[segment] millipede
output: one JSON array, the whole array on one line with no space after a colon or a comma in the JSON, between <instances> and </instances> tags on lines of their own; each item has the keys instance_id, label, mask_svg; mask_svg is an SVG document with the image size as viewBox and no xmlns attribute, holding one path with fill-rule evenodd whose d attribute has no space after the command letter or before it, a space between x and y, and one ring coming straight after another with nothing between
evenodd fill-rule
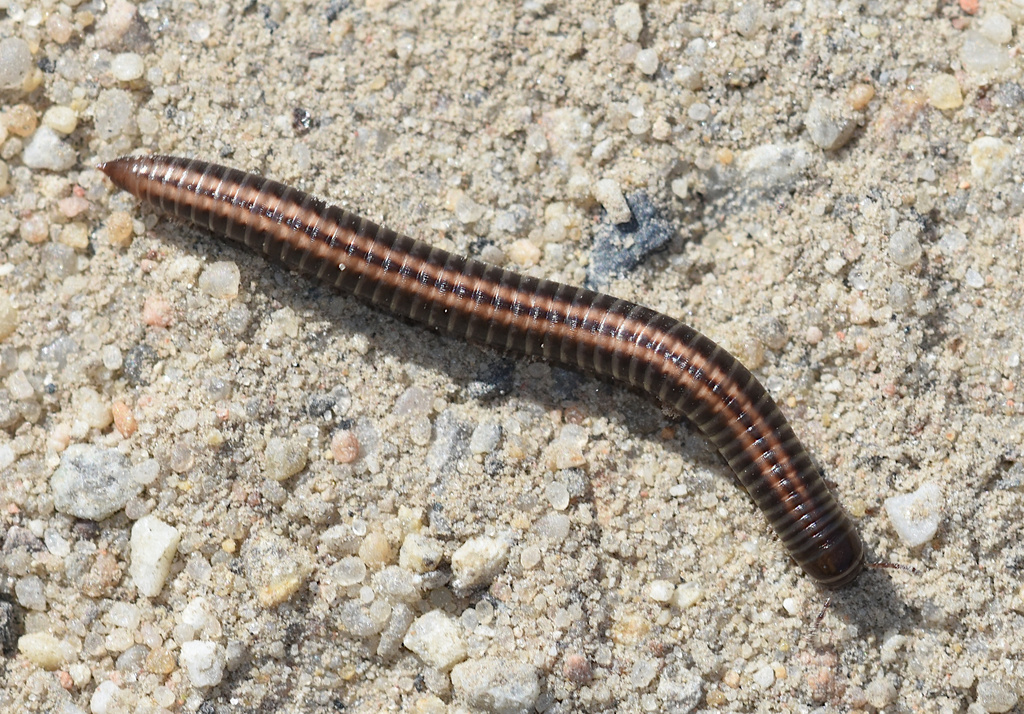
<instances>
[{"instance_id":1,"label":"millipede","mask_svg":"<svg viewBox=\"0 0 1024 714\"><path fill-rule=\"evenodd\" d=\"M830 490L780 409L755 376L724 348L683 322L638 304L595 291L525 275L440 249L376 224L304 192L254 174L199 160L157 155L120 157L98 167L118 186L162 211L262 253L270 260L310 276L341 292L351 294L391 313L463 339L593 373L641 389L662 404L686 416L715 446L797 563L820 585L835 589L852 583L866 566L863 543L852 522Z\"/></svg>"}]
</instances>

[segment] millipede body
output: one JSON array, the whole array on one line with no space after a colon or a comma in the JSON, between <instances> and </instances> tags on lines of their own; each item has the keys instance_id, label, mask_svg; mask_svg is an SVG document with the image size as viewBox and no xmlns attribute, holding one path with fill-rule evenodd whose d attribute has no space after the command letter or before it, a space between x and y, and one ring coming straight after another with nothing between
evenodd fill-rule
<instances>
[{"instance_id":1,"label":"millipede body","mask_svg":"<svg viewBox=\"0 0 1024 714\"><path fill-rule=\"evenodd\" d=\"M261 252L270 259L391 312L453 336L610 377L646 391L663 404L687 416L715 445L796 561L822 586L838 587L851 583L865 567L863 544L850 519L834 498L783 414L758 380L727 351L685 323L640 305L597 292L524 275L441 250L378 225L296 189L252 174L203 161L165 156L122 157L100 166L116 185L164 211Z\"/></svg>"}]
</instances>

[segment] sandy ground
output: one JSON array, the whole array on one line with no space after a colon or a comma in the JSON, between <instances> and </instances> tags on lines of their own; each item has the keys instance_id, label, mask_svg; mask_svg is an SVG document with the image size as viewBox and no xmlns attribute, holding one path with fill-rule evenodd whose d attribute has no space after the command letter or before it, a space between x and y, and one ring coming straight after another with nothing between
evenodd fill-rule
<instances>
[{"instance_id":1,"label":"sandy ground","mask_svg":"<svg viewBox=\"0 0 1024 714\"><path fill-rule=\"evenodd\" d=\"M18 84L2 91L6 185L0 203L1 430L0 435L0 629L4 642L0 710L77 712L680 711L1015 711L1024 680L1022 333L1022 3L873 2L669 3L246 2L42 3L42 8L0 0L0 37L23 41L32 63L17 72L18 46L0 52ZM870 571L839 593L817 625L826 596L797 567L707 442L639 395L587 377L452 342L320 288L138 205L95 171L96 163L133 150L195 156L266 174L425 240L540 276L593 285L684 319L736 353L772 391L858 525L873 559L912 565L919 572ZM136 483L112 516L95 522L62 505L51 478L74 443L123 455ZM181 536L159 594L143 595L132 571L133 524L150 516ZM897 532L884 502L923 489L909 515L938 526L913 548ZM482 560L467 587L449 577L459 556ZM616 229L626 197L636 223ZM408 639L412 620L426 630L426 645ZM227 274L227 295L209 286ZM439 563L415 559L435 547Z\"/></svg>"}]
</instances>

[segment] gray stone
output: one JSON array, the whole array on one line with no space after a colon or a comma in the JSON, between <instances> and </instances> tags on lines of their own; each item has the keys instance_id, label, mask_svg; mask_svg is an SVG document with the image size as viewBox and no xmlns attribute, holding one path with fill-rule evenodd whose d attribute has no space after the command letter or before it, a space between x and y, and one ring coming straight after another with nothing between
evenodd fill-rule
<instances>
[{"instance_id":1,"label":"gray stone","mask_svg":"<svg viewBox=\"0 0 1024 714\"><path fill-rule=\"evenodd\" d=\"M68 447L62 455L61 462L50 481L55 507L59 512L85 519L97 521L105 519L123 508L127 502L141 491L141 486L133 477L125 457L118 450L87 444L76 444Z\"/></svg>"}]
</instances>

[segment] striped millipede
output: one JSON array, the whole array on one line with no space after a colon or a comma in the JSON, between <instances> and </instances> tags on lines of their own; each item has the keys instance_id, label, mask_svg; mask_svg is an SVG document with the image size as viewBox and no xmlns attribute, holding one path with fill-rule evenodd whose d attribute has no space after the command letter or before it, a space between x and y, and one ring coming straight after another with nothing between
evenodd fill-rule
<instances>
[{"instance_id":1,"label":"striped millipede","mask_svg":"<svg viewBox=\"0 0 1024 714\"><path fill-rule=\"evenodd\" d=\"M166 212L264 253L269 259L312 276L339 291L352 294L394 314L465 339L595 373L640 388L665 405L687 416L717 448L798 564L821 585L834 588L850 584L865 567L864 546L852 522L835 499L781 411L758 380L727 351L688 325L651 309L601 293L528 276L451 253L397 233L291 187L249 173L206 162L164 155L116 158L99 166L117 186Z\"/></svg>"}]
</instances>

